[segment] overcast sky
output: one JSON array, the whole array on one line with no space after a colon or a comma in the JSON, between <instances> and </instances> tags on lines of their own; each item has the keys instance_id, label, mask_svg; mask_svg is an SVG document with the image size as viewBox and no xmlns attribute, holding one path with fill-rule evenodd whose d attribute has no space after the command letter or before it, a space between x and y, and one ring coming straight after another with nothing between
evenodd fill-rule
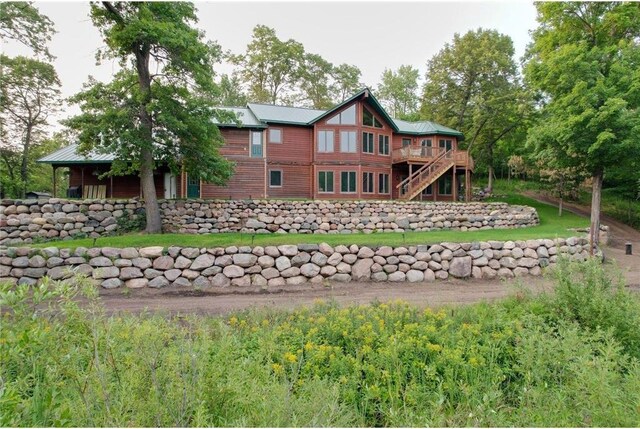
<instances>
[{"instance_id":1,"label":"overcast sky","mask_svg":"<svg viewBox=\"0 0 640 429\"><path fill-rule=\"evenodd\" d=\"M424 76L427 61L457 34L481 27L495 29L512 37L518 59L522 56L530 39L529 32L536 26L534 5L529 1L417 2L196 2L200 26L205 32L208 39L217 41L223 49L238 53L243 52L250 40L253 27L260 23L274 28L281 39L292 38L303 44L306 51L319 54L334 64L349 63L361 68L363 82L372 87L376 87L384 68L397 69L400 65L409 64L418 68ZM51 41L50 50L56 57L55 66L62 83L62 94L67 97L79 91L89 75L107 81L116 68L111 62L96 66L95 51L104 44L88 16L89 2L35 2L36 6L53 21L58 32ZM28 52L12 43L4 41L2 47L8 55L24 54ZM79 112L75 106L69 106L60 114L60 118ZM230 72L229 66L220 65L216 72Z\"/></svg>"}]
</instances>

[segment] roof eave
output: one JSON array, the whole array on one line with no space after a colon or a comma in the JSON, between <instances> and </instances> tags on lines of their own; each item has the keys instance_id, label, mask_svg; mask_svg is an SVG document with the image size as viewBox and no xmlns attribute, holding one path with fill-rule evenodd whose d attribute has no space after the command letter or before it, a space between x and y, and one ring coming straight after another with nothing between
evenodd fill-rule
<instances>
[{"instance_id":1,"label":"roof eave","mask_svg":"<svg viewBox=\"0 0 640 429\"><path fill-rule=\"evenodd\" d=\"M72 165L93 164L109 164L113 163L113 160L97 160L75 161L53 161L40 159L35 161L38 163L43 163L54 165Z\"/></svg>"}]
</instances>

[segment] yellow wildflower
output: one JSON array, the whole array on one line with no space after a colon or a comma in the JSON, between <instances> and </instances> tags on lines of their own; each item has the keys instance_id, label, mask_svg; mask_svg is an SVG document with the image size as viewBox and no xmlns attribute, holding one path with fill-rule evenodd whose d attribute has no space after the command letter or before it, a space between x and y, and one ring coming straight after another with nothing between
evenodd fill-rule
<instances>
[{"instance_id":1,"label":"yellow wildflower","mask_svg":"<svg viewBox=\"0 0 640 429\"><path fill-rule=\"evenodd\" d=\"M294 354L290 352L286 352L284 355L285 362L286 361L292 363L298 362L297 361L297 355Z\"/></svg>"}]
</instances>

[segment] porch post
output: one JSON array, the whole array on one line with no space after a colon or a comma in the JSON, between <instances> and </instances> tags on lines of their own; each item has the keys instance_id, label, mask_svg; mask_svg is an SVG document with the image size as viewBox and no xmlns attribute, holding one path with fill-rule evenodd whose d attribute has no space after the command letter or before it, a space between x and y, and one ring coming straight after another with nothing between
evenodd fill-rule
<instances>
[{"instance_id":1,"label":"porch post","mask_svg":"<svg viewBox=\"0 0 640 429\"><path fill-rule=\"evenodd\" d=\"M54 164L52 164L53 176L53 196L55 199L56 195L57 188L56 183L56 172L57 166Z\"/></svg>"},{"instance_id":2,"label":"porch post","mask_svg":"<svg viewBox=\"0 0 640 429\"><path fill-rule=\"evenodd\" d=\"M85 166L81 167L81 198L84 198L84 172Z\"/></svg>"},{"instance_id":3,"label":"porch post","mask_svg":"<svg viewBox=\"0 0 640 429\"><path fill-rule=\"evenodd\" d=\"M110 198L113 199L113 175L111 175L110 178Z\"/></svg>"},{"instance_id":4,"label":"porch post","mask_svg":"<svg viewBox=\"0 0 640 429\"><path fill-rule=\"evenodd\" d=\"M408 193L411 192L411 179L413 172L413 167L412 169L413 164L411 163L409 163L409 179L410 179L407 184L407 191Z\"/></svg>"},{"instance_id":5,"label":"porch post","mask_svg":"<svg viewBox=\"0 0 640 429\"><path fill-rule=\"evenodd\" d=\"M453 202L456 202L457 200L457 193L456 174L456 168L455 163L453 167L452 184L452 196Z\"/></svg>"}]
</instances>

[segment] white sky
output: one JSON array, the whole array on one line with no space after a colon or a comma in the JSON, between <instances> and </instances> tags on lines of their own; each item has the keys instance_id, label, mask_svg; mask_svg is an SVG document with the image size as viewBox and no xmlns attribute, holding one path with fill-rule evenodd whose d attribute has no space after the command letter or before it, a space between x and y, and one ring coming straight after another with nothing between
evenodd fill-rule
<instances>
[{"instance_id":1,"label":"white sky","mask_svg":"<svg viewBox=\"0 0 640 429\"><path fill-rule=\"evenodd\" d=\"M217 41L223 49L238 53L243 52L250 40L253 27L260 23L274 28L280 40L292 38L303 44L306 51L318 54L334 64L348 63L358 66L362 72L362 81L371 87L376 87L384 68L397 69L400 65L409 64L419 69L422 76L426 70L426 62L457 34L481 27L495 29L512 37L518 59L522 56L530 39L529 32L536 27L536 11L531 1L418 2L337 2L333 1L311 2L196 2L201 29L205 30L208 39ZM95 51L104 44L88 16L89 2L39 2L34 4L55 23L57 32L50 45L50 50L56 57L55 66L61 80L63 97L67 97L79 91L89 75L107 81L116 69L115 64L107 63L97 66L95 60ZM9 55L28 54L28 50L4 41L1 48ZM58 117L63 118L79 112L75 106L68 106ZM216 72L230 72L229 66L220 65Z\"/></svg>"}]
</instances>

